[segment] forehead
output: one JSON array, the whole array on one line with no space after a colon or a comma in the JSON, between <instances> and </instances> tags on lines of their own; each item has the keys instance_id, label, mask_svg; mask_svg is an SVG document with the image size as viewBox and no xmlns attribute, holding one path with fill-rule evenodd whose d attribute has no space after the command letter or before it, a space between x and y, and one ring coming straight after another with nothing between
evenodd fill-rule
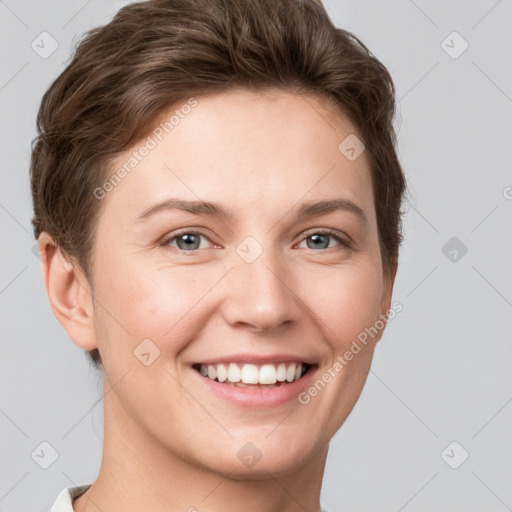
<instances>
[{"instance_id":1,"label":"forehead","mask_svg":"<svg viewBox=\"0 0 512 512\"><path fill-rule=\"evenodd\" d=\"M356 127L340 113L334 111L326 101L312 96L304 96L278 91L262 92L234 91L198 98L186 108L177 105L164 114L147 137L119 156L111 167L109 175L122 168L129 171L106 197L102 206L107 211L116 212L132 223L150 204L172 196L190 200L201 200L223 203L229 211L252 207L253 212L264 206L267 212L274 208L276 215L288 209L302 199L307 203L313 200L343 197L359 205L371 219L373 212L373 198L370 169L364 152L357 158L347 158L346 145L358 140Z\"/></svg>"}]
</instances>

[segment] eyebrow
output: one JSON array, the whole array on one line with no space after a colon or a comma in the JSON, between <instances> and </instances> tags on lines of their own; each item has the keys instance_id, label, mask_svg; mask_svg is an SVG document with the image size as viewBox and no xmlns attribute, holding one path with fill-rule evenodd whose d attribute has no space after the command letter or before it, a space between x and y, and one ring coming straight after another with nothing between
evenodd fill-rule
<instances>
[{"instance_id":1,"label":"eyebrow","mask_svg":"<svg viewBox=\"0 0 512 512\"><path fill-rule=\"evenodd\" d=\"M174 210L181 210L192 214L214 216L223 219L233 219L233 212L227 210L218 203L201 201L189 201L170 198L154 204L150 206L137 217L136 223L141 222L158 213L163 211ZM368 219L362 208L355 203L347 199L338 198L329 200L307 203L302 205L297 214L298 220L327 214L336 211L347 211L355 214L367 225Z\"/></svg>"}]
</instances>

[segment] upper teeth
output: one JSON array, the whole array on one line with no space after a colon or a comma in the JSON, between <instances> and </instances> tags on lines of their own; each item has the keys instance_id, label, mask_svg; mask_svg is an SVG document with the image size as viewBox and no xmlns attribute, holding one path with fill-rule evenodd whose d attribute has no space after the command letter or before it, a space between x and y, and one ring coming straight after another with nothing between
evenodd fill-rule
<instances>
[{"instance_id":1,"label":"upper teeth","mask_svg":"<svg viewBox=\"0 0 512 512\"><path fill-rule=\"evenodd\" d=\"M246 364L240 365L236 363L221 364L207 365L201 364L199 370L201 374L213 380L217 379L221 383L227 380L232 383L241 382L247 384L275 384L277 381L282 382L292 382L299 379L302 375L303 363L293 363L267 364L259 366L252 364Z\"/></svg>"}]
</instances>

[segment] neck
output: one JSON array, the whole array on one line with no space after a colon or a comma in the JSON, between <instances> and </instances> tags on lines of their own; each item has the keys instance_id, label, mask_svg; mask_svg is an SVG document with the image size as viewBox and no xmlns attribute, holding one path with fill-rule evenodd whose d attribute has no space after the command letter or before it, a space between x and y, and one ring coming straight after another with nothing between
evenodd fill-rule
<instances>
[{"instance_id":1,"label":"neck","mask_svg":"<svg viewBox=\"0 0 512 512\"><path fill-rule=\"evenodd\" d=\"M87 492L73 502L74 512L113 512L119 510L126 512L139 512L146 509L155 512L212 512L216 511L231 512L242 510L246 512L302 512L307 511L320 512L320 491L328 448L328 443L316 454L300 467L284 475L277 476L265 471L268 477L260 476L256 479L241 479L214 469L202 466L196 461L182 457L168 450L124 412L113 393L107 393L104 403L104 426L103 455L99 475Z\"/></svg>"}]
</instances>

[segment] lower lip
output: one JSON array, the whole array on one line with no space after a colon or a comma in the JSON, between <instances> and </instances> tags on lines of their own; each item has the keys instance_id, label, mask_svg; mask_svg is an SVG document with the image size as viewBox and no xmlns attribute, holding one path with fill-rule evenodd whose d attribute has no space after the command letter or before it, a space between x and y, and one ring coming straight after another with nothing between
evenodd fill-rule
<instances>
[{"instance_id":1,"label":"lower lip","mask_svg":"<svg viewBox=\"0 0 512 512\"><path fill-rule=\"evenodd\" d=\"M282 405L294 399L298 399L298 395L302 392L309 386L316 368L314 365L298 380L291 383L286 383L273 388L258 388L254 387L246 388L233 385L225 384L209 379L196 370L192 368L192 372L196 375L200 382L204 385L217 396L240 406L255 407L274 407Z\"/></svg>"}]
</instances>

